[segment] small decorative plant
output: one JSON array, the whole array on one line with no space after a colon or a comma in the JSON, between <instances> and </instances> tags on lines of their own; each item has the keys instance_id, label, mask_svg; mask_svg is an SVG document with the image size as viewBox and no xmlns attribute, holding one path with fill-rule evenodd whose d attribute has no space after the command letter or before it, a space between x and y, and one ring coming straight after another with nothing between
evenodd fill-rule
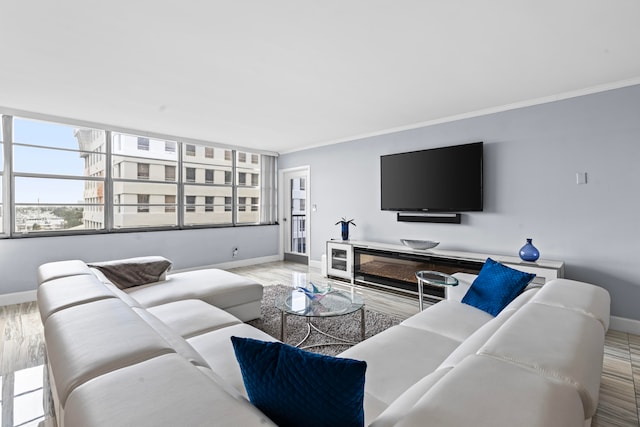
<instances>
[{"instance_id":1,"label":"small decorative plant","mask_svg":"<svg viewBox=\"0 0 640 427\"><path fill-rule=\"evenodd\" d=\"M349 239L349 226L350 224L354 226L355 228L356 224L352 221L354 221L354 219L350 219L348 220L344 217L342 217L340 221L336 222L335 226L336 225L340 224L341 226L341 230L342 240L345 241Z\"/></svg>"}]
</instances>

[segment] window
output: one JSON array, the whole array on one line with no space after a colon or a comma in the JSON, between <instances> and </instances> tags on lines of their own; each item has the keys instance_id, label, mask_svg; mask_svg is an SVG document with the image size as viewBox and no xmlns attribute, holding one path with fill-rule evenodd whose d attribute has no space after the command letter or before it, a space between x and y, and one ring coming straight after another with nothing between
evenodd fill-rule
<instances>
[{"instance_id":1,"label":"window","mask_svg":"<svg viewBox=\"0 0 640 427\"><path fill-rule=\"evenodd\" d=\"M214 210L214 197L212 196L205 196L205 212L213 212Z\"/></svg>"},{"instance_id":2,"label":"window","mask_svg":"<svg viewBox=\"0 0 640 427\"><path fill-rule=\"evenodd\" d=\"M196 170L197 169L188 167L186 168L186 172L185 179L186 177L186 182L195 182L196 180Z\"/></svg>"},{"instance_id":3,"label":"window","mask_svg":"<svg viewBox=\"0 0 640 427\"><path fill-rule=\"evenodd\" d=\"M148 213L149 211L149 201L150 197L149 194L138 194L137 197L137 201L138 205L137 207L137 211L141 213Z\"/></svg>"},{"instance_id":4,"label":"window","mask_svg":"<svg viewBox=\"0 0 640 427\"><path fill-rule=\"evenodd\" d=\"M305 210L306 212L306 200L304 199L299 199L299 210L304 212Z\"/></svg>"},{"instance_id":5,"label":"window","mask_svg":"<svg viewBox=\"0 0 640 427\"><path fill-rule=\"evenodd\" d=\"M112 220L114 229L172 226L178 225L178 215L164 215L166 196L177 197L178 183L176 179L176 173L178 162L178 152L166 152L166 147L170 146L177 147L177 142L149 138L150 147L165 147L165 151L147 152L137 150L139 137L135 135L113 132L111 144L112 150L111 161L113 169L119 169L121 174L112 177L112 192L114 196L119 196L119 207L115 208ZM146 203L138 203L137 194L148 195L150 202Z\"/></svg>"},{"instance_id":6,"label":"window","mask_svg":"<svg viewBox=\"0 0 640 427\"><path fill-rule=\"evenodd\" d=\"M165 207L164 209L166 213L171 213L176 212L176 196L174 195L166 195L164 196L165 200Z\"/></svg>"},{"instance_id":7,"label":"window","mask_svg":"<svg viewBox=\"0 0 640 427\"><path fill-rule=\"evenodd\" d=\"M196 210L195 206L196 200L196 196L186 196L186 212L195 212Z\"/></svg>"},{"instance_id":8,"label":"window","mask_svg":"<svg viewBox=\"0 0 640 427\"><path fill-rule=\"evenodd\" d=\"M59 232L65 234L89 233L97 230L112 231L125 228L131 229L244 224L275 224L275 157L215 147L102 130L3 115L0 125L12 124L11 140L6 141L0 129L0 233L8 237L24 233L47 235ZM3 151L12 153L11 174L4 170ZM11 229L2 228L9 224L13 225ZM266 201L274 206L262 206ZM175 215L180 212L189 214Z\"/></svg>"},{"instance_id":9,"label":"window","mask_svg":"<svg viewBox=\"0 0 640 427\"><path fill-rule=\"evenodd\" d=\"M149 138L139 137L137 139L137 146L138 150L147 151L149 151Z\"/></svg>"},{"instance_id":10,"label":"window","mask_svg":"<svg viewBox=\"0 0 640 427\"><path fill-rule=\"evenodd\" d=\"M139 179L143 179L147 180L149 179L149 175L150 165L147 163L138 163L137 166L137 178Z\"/></svg>"},{"instance_id":11,"label":"window","mask_svg":"<svg viewBox=\"0 0 640 427\"><path fill-rule=\"evenodd\" d=\"M238 205L236 209L236 220L238 224L258 224L263 217L271 217L275 218L275 204L271 207L265 210L260 208L261 194L262 173L271 170L275 173L275 161L270 163L260 157L260 155L253 153L239 152L238 155L236 182L238 201ZM242 162L242 160L252 159L257 156L259 165L253 164L253 162ZM257 205L253 202L257 199ZM274 181L271 185L275 185Z\"/></svg>"},{"instance_id":12,"label":"window","mask_svg":"<svg viewBox=\"0 0 640 427\"><path fill-rule=\"evenodd\" d=\"M2 214L14 215L13 230L5 230L14 234L94 230L104 228L104 205L106 132L93 129L78 129L74 127L48 122L17 118L13 118L13 141L3 141L3 145L10 142L13 147L13 173L11 177L2 176L1 179L13 179L13 206L9 209L3 205ZM6 201L8 195L2 194Z\"/></svg>"},{"instance_id":13,"label":"window","mask_svg":"<svg viewBox=\"0 0 640 427\"><path fill-rule=\"evenodd\" d=\"M165 165L165 181L175 181L176 179L176 166L169 165Z\"/></svg>"}]
</instances>

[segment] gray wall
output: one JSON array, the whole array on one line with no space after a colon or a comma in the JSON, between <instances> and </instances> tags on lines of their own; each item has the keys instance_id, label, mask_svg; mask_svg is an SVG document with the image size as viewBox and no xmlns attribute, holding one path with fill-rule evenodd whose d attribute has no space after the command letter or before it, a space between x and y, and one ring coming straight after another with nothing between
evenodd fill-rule
<instances>
[{"instance_id":1,"label":"gray wall","mask_svg":"<svg viewBox=\"0 0 640 427\"><path fill-rule=\"evenodd\" d=\"M565 261L565 277L599 284L611 292L613 315L640 320L640 266L637 255L640 251L640 85L596 94L369 138L287 154L280 157L278 166L282 169L304 165L310 165L311 205L317 204L317 211L312 213L311 232L312 238L311 259L319 260L325 249L325 240L340 237L339 227L334 225L342 216L355 219L357 227L351 229L352 239L399 243L400 238L428 239L441 241L440 249L464 250L516 256L525 239L531 237L542 258ZM395 213L380 210L379 155L476 141L485 141L485 199L483 212L464 214L461 225L396 222ZM588 172L588 184L576 185L576 172Z\"/></svg>"},{"instance_id":2,"label":"gray wall","mask_svg":"<svg viewBox=\"0 0 640 427\"><path fill-rule=\"evenodd\" d=\"M60 260L79 259L86 261L97 261L149 255L162 255L173 261L173 270L185 269L261 257L277 256L279 251L278 242L279 226L246 226L244 227L126 233L95 235L8 239L0 240L0 294L29 291L36 289L36 270L38 265L47 262ZM237 257L232 258L232 252L235 247L239 249Z\"/></svg>"}]
</instances>

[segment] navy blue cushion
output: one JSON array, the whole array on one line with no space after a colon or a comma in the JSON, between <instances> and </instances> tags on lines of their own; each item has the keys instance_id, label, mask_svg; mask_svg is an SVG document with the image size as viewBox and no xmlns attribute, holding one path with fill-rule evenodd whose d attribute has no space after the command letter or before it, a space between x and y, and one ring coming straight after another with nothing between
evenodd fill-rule
<instances>
[{"instance_id":1,"label":"navy blue cushion","mask_svg":"<svg viewBox=\"0 0 640 427\"><path fill-rule=\"evenodd\" d=\"M363 405L366 362L311 353L280 342L266 342L248 338L231 337L236 357L240 366L245 387L250 401L280 427L320 427L324 426L359 427L364 426L364 414Z\"/></svg>"},{"instance_id":2,"label":"navy blue cushion","mask_svg":"<svg viewBox=\"0 0 640 427\"><path fill-rule=\"evenodd\" d=\"M535 274L526 273L506 266L489 258L488 257L481 270L462 300L462 302L473 306L495 316L515 298L527 285L535 276Z\"/></svg>"}]
</instances>

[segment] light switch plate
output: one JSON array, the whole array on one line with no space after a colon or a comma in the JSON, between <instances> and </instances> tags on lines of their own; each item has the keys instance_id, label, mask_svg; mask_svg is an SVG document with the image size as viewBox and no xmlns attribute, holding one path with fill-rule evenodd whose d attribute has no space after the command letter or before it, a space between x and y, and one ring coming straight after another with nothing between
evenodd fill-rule
<instances>
[{"instance_id":1,"label":"light switch plate","mask_svg":"<svg viewBox=\"0 0 640 427\"><path fill-rule=\"evenodd\" d=\"M580 185L581 184L586 184L587 182L587 173L585 172L579 172L577 173L576 174L576 183Z\"/></svg>"}]
</instances>

